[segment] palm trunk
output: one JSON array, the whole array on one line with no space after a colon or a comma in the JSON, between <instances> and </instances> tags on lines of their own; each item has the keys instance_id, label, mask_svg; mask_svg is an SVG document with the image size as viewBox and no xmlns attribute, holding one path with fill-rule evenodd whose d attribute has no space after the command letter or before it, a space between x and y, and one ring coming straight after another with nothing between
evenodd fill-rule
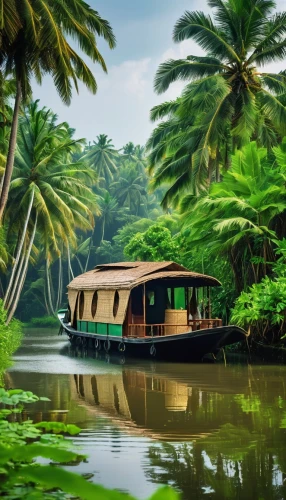
<instances>
[{"instance_id":1,"label":"palm trunk","mask_svg":"<svg viewBox=\"0 0 286 500\"><path fill-rule=\"evenodd\" d=\"M88 271L87 270L88 265L90 257L91 249L93 241L94 231L95 233L95 227L92 232L90 241L88 253L85 266L84 268L84 272Z\"/></svg>"},{"instance_id":2,"label":"palm trunk","mask_svg":"<svg viewBox=\"0 0 286 500\"><path fill-rule=\"evenodd\" d=\"M25 259L25 246L18 266L17 271L13 284L12 282L12 288L10 292L9 299L6 303L5 307L8 311L9 310L12 304L20 281Z\"/></svg>"},{"instance_id":3,"label":"palm trunk","mask_svg":"<svg viewBox=\"0 0 286 500\"><path fill-rule=\"evenodd\" d=\"M58 288L58 292L56 306L56 311L58 310L61 302L62 294L62 264L61 255L59 258L59 273Z\"/></svg>"},{"instance_id":4,"label":"palm trunk","mask_svg":"<svg viewBox=\"0 0 286 500\"><path fill-rule=\"evenodd\" d=\"M76 254L75 257L79 265L79 267L82 274L84 271L83 267L78 256Z\"/></svg>"},{"instance_id":5,"label":"palm trunk","mask_svg":"<svg viewBox=\"0 0 286 500\"><path fill-rule=\"evenodd\" d=\"M55 313L52 301L51 287L50 272L49 263L47 259L46 264L46 276L47 284L48 298L48 302L53 315L55 315Z\"/></svg>"},{"instance_id":6,"label":"palm trunk","mask_svg":"<svg viewBox=\"0 0 286 500\"><path fill-rule=\"evenodd\" d=\"M6 324L7 326L10 322L13 316L18 304L20 297L24 284L25 281L28 268L29 261L30 255L36 232L37 222L37 214L36 216L33 231L31 237L28 248L25 260L24 267L15 298L12 305L11 310L10 309L7 319Z\"/></svg>"},{"instance_id":7,"label":"palm trunk","mask_svg":"<svg viewBox=\"0 0 286 500\"><path fill-rule=\"evenodd\" d=\"M18 121L21 102L22 99L21 82L19 79L17 82L17 88L15 102L14 106L13 119L12 123L10 136L9 141L9 146L6 166L3 178L3 182L0 197L0 225L2 220L4 211L8 198L9 189L13 170L18 128Z\"/></svg>"},{"instance_id":8,"label":"palm trunk","mask_svg":"<svg viewBox=\"0 0 286 500\"><path fill-rule=\"evenodd\" d=\"M104 239L105 231L105 218L103 218L102 229L102 234L101 243Z\"/></svg>"},{"instance_id":9,"label":"palm trunk","mask_svg":"<svg viewBox=\"0 0 286 500\"><path fill-rule=\"evenodd\" d=\"M68 264L70 273L71 273L72 279L74 279L74 276L71 264L70 253L69 242L67 245Z\"/></svg>"},{"instance_id":10,"label":"palm trunk","mask_svg":"<svg viewBox=\"0 0 286 500\"><path fill-rule=\"evenodd\" d=\"M47 299L46 290L46 286L44 286L44 298L45 306L47 314L48 315L52 315L52 312L49 307Z\"/></svg>"},{"instance_id":11,"label":"palm trunk","mask_svg":"<svg viewBox=\"0 0 286 500\"><path fill-rule=\"evenodd\" d=\"M6 307L7 300L9 299L10 292L13 284L15 275L20 258L27 230L28 223L29 221L32 208L34 199L34 189L33 189L28 209L23 229L21 237L19 242L15 259L13 266L11 275L7 289L7 290L4 297L4 307Z\"/></svg>"}]
</instances>

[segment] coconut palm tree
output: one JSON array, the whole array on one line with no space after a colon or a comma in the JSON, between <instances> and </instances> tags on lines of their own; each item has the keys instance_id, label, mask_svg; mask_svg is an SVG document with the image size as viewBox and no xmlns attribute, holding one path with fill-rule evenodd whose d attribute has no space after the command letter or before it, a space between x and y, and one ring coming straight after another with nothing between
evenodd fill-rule
<instances>
[{"instance_id":1,"label":"coconut palm tree","mask_svg":"<svg viewBox=\"0 0 286 500\"><path fill-rule=\"evenodd\" d=\"M118 203L116 199L112 197L108 191L106 191L103 197L98 198L98 202L100 213L100 219L102 227L101 242L104 240L106 227L113 223L118 213Z\"/></svg>"},{"instance_id":2,"label":"coconut palm tree","mask_svg":"<svg viewBox=\"0 0 286 500\"><path fill-rule=\"evenodd\" d=\"M222 182L213 184L208 194L203 194L197 199L189 195L182 201L181 208L183 215L184 227L190 231L190 235L188 245L190 249L196 248L202 251L207 247L209 254L227 256L233 270L237 291L241 291L246 286L259 281L269 272L269 263L275 259L273 248L277 243L278 237L276 231L277 216L284 213L286 209L285 170L285 158L286 142L280 147L273 148L275 159L275 164L267 160L267 148L257 148L256 142L252 142L235 153L232 158L232 168L224 176Z\"/></svg>"},{"instance_id":3,"label":"coconut palm tree","mask_svg":"<svg viewBox=\"0 0 286 500\"><path fill-rule=\"evenodd\" d=\"M219 179L219 165L227 168L229 161L229 154L252 138L259 144L274 145L278 137L286 133L286 110L285 106L286 82L286 73L282 70L278 75L261 69L267 63L284 60L286 52L286 12L273 14L275 2L267 0L249 0L241 1L208 0L209 6L215 9L214 20L202 12L186 12L175 25L173 37L175 42L192 39L206 52L205 56L189 56L185 59L167 61L160 65L155 78L155 90L159 93L165 92L173 81L186 80L190 82L185 88L181 97L176 101L154 108L151 116L155 120L163 114L168 117L165 123L159 125L149 142L149 148L156 150L155 157L160 161L158 175L160 182L174 176L174 172L178 167L178 185L174 185L172 195L176 196L185 180L188 184L190 176L197 187L202 188L211 181L214 175Z\"/></svg>"},{"instance_id":4,"label":"coconut palm tree","mask_svg":"<svg viewBox=\"0 0 286 500\"><path fill-rule=\"evenodd\" d=\"M124 147L123 145L122 152L123 150L123 155L126 159L131 160L132 160L132 157L135 151L135 146L133 142L131 141L129 141Z\"/></svg>"},{"instance_id":5,"label":"coconut palm tree","mask_svg":"<svg viewBox=\"0 0 286 500\"><path fill-rule=\"evenodd\" d=\"M60 0L27 0L23 3L12 0L2 0L0 12L0 71L5 75L13 75L16 80L16 94L7 160L0 198L0 222L7 201L9 188L13 167L17 135L18 117L22 100L26 100L31 92L31 78L34 77L40 84L44 74L48 73L52 76L56 88L63 101L67 104L71 102L72 84L78 92L78 81L83 82L92 93L96 92L97 86L94 76L84 61L77 53L68 42L67 36L77 41L81 50L94 62L99 63L105 72L106 66L104 60L97 47L96 36L102 36L108 43L111 49L115 46L115 39L109 23L105 20L83 0L74 0L70 2L64 2Z\"/></svg>"},{"instance_id":6,"label":"coconut palm tree","mask_svg":"<svg viewBox=\"0 0 286 500\"><path fill-rule=\"evenodd\" d=\"M113 177L117 170L117 166L116 162L119 158L118 151L115 149L111 139L110 140L106 134L100 134L95 142L89 147L85 158L95 170L97 174L98 178L103 178L104 183L108 183L113 180Z\"/></svg>"},{"instance_id":7,"label":"coconut palm tree","mask_svg":"<svg viewBox=\"0 0 286 500\"><path fill-rule=\"evenodd\" d=\"M138 171L139 172L144 172L146 168L147 164L147 159L145 153L145 147L143 146L137 145L135 146L133 142L128 142L122 149L123 152L120 158L122 159L124 163L128 163L133 164Z\"/></svg>"},{"instance_id":8,"label":"coconut palm tree","mask_svg":"<svg viewBox=\"0 0 286 500\"><path fill-rule=\"evenodd\" d=\"M138 215L141 207L143 212L146 212L147 205L146 194L147 176L141 173L139 174L133 165L125 165L120 171L117 179L110 186L113 196L117 199L119 204L123 207L128 207L132 214Z\"/></svg>"},{"instance_id":9,"label":"coconut palm tree","mask_svg":"<svg viewBox=\"0 0 286 500\"><path fill-rule=\"evenodd\" d=\"M30 257L37 258L38 246L44 254L48 272L50 264L54 258L59 258L65 249L76 242L75 228L79 228L83 230L91 229L93 224L93 216L96 206L96 198L90 187L95 183L95 173L83 162L71 162L72 155L82 144L81 140L77 141L72 138L71 128L65 123L56 124L56 115L45 108L39 110L37 102L29 105L20 121L18 146L16 156L16 165L10 188L9 202L7 208L5 218L9 223L9 241L14 247L14 255L11 274L4 300L5 306L8 310L8 321L11 319L16 308L25 279Z\"/></svg>"}]
</instances>

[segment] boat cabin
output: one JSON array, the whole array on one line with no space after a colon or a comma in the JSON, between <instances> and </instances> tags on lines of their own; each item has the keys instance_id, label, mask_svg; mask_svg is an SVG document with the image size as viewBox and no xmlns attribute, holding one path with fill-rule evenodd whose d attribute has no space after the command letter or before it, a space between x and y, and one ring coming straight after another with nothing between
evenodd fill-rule
<instances>
[{"instance_id":1,"label":"boat cabin","mask_svg":"<svg viewBox=\"0 0 286 500\"><path fill-rule=\"evenodd\" d=\"M68 294L71 326L78 331L105 336L130 337L163 336L184 333L209 328L218 327L222 325L221 319L211 319L211 287L219 286L220 282L213 277L191 272L182 266L173 262L124 262L120 263L99 265L94 269L75 278L68 286Z\"/></svg>"}]
</instances>

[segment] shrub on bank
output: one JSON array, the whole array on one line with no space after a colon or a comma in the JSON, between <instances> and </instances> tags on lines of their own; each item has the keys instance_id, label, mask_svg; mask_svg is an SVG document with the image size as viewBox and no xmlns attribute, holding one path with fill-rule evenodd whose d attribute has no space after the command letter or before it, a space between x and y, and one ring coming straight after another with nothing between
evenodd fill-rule
<instances>
[{"instance_id":1,"label":"shrub on bank","mask_svg":"<svg viewBox=\"0 0 286 500\"><path fill-rule=\"evenodd\" d=\"M30 322L26 323L26 326L33 327L57 327L59 326L59 322L57 318L53 316L41 316L43 317L33 318L32 318Z\"/></svg>"},{"instance_id":2,"label":"shrub on bank","mask_svg":"<svg viewBox=\"0 0 286 500\"><path fill-rule=\"evenodd\" d=\"M2 375L4 371L11 363L10 359L12 355L17 349L20 346L22 337L22 323L18 320L14 319L6 326L7 313L3 306L3 302L4 301L0 300L0 386L2 381Z\"/></svg>"},{"instance_id":3,"label":"shrub on bank","mask_svg":"<svg viewBox=\"0 0 286 500\"><path fill-rule=\"evenodd\" d=\"M246 328L250 328L251 333L263 339L268 343L276 343L285 340L286 313L286 239L277 242L278 246L276 252L278 259L272 266L273 276L263 278L260 283L253 284L246 292L242 292L240 296L236 300L231 319L233 323Z\"/></svg>"},{"instance_id":4,"label":"shrub on bank","mask_svg":"<svg viewBox=\"0 0 286 500\"><path fill-rule=\"evenodd\" d=\"M251 286L248 292L242 292L236 301L232 314L232 322L245 328L250 327L251 332L256 335L262 337L271 342L279 342L284 331L285 334L286 314L286 278L282 277L273 280L266 276L259 284L255 284Z\"/></svg>"}]
</instances>

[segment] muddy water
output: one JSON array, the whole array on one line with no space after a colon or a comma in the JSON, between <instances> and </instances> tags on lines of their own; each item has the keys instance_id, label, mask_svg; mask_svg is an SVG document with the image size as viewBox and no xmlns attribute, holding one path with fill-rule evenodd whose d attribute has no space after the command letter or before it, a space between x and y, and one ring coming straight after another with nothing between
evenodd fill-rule
<instances>
[{"instance_id":1,"label":"muddy water","mask_svg":"<svg viewBox=\"0 0 286 500\"><path fill-rule=\"evenodd\" d=\"M7 376L7 386L22 388L50 398L52 402L40 402L32 407L27 407L27 415L37 421L49 418L78 425L83 431L74 440L89 457L87 462L66 468L83 473L92 473L94 481L109 487L129 492L141 499L148 497L161 484L170 484L182 492L182 498L187 500L204 498L217 499L286 499L286 366L250 364L212 364L190 365L128 360L123 358L113 359L97 353L85 353L71 348L65 337L58 337L54 331L33 329L27 332L23 345L15 357L15 363Z\"/></svg>"}]
</instances>

